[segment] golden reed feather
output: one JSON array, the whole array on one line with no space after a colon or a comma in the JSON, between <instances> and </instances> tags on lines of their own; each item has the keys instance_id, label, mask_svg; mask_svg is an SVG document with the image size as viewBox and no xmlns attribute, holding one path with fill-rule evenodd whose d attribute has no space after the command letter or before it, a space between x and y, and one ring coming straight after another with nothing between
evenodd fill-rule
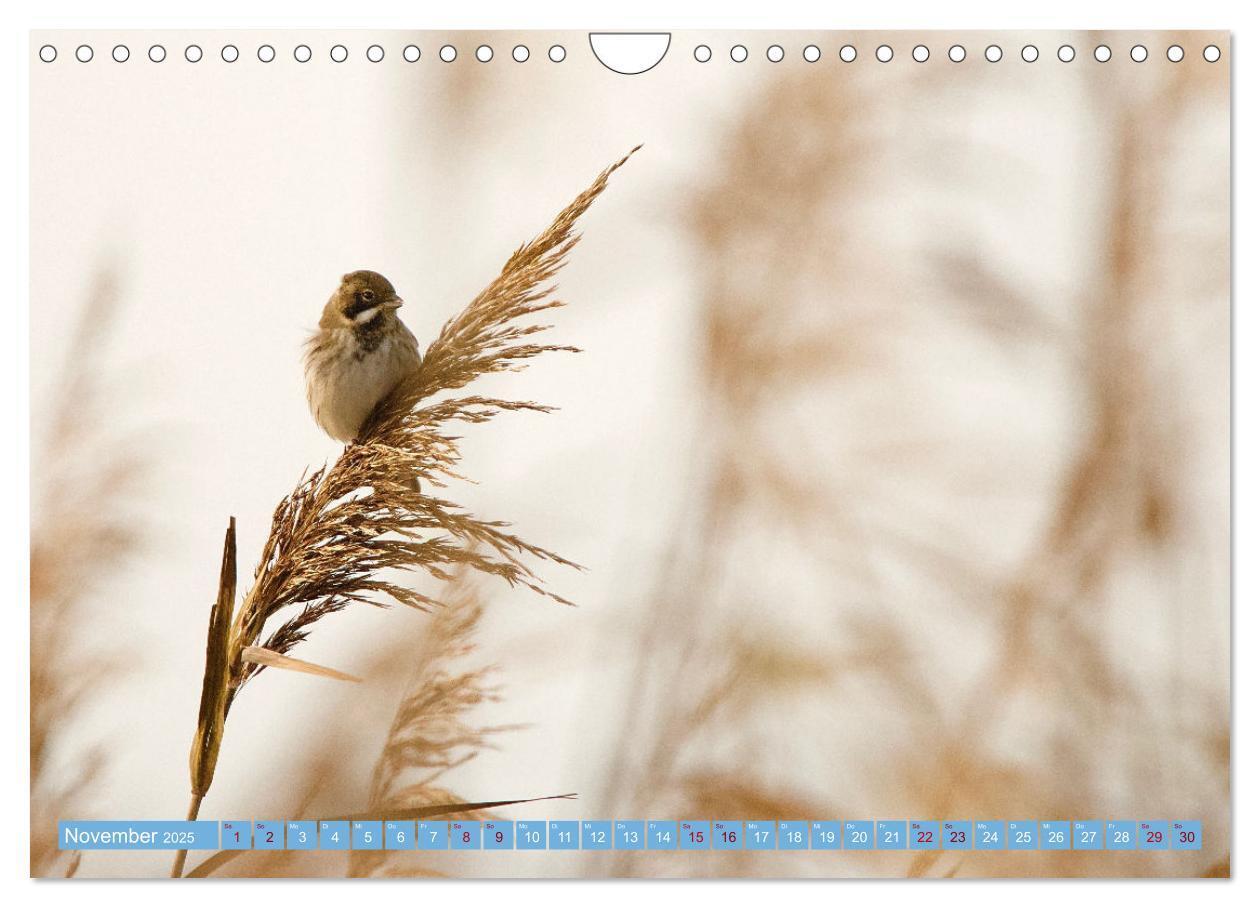
<instances>
[{"instance_id":1,"label":"golden reed feather","mask_svg":"<svg viewBox=\"0 0 1260 908\"><path fill-rule=\"evenodd\" d=\"M235 524L230 524L225 545L219 597L212 612L198 726L190 756L192 791L189 818L195 818L212 781L228 712L242 686L265 667L255 658L245 659L246 649L259 647L282 656L306 638L315 622L356 602L385 607L392 601L423 609L439 604L428 596L385 578L388 569L421 570L446 582L457 567L479 571L568 605L568 601L545 589L526 557L579 568L571 561L509 533L504 522L479 519L434 493L455 477L460 454L457 438L449 434L450 423L483 423L502 411L550 412L545 405L470 395L430 401L437 393L460 390L479 376L522 368L527 359L552 351L578 352L570 346L535 343L530 339L550 326L519 323L524 318L561 306L550 283L579 239L574 226L637 147L598 176L538 237L514 251L496 278L460 313L448 321L427 349L418 372L383 401L332 466L316 470L279 503L250 589L228 623L235 590ZM299 610L260 644L268 620L291 607ZM171 875L182 876L186 852L178 852Z\"/></svg>"}]
</instances>

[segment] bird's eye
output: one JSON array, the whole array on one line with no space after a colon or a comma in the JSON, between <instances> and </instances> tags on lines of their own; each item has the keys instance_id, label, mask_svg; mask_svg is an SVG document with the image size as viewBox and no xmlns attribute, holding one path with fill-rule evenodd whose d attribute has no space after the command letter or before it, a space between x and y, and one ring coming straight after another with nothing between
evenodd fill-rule
<instances>
[{"instance_id":1,"label":"bird's eye","mask_svg":"<svg viewBox=\"0 0 1260 908\"><path fill-rule=\"evenodd\" d=\"M368 289L366 289L360 292L360 299L366 303L370 303L374 301L375 297L375 291Z\"/></svg>"}]
</instances>

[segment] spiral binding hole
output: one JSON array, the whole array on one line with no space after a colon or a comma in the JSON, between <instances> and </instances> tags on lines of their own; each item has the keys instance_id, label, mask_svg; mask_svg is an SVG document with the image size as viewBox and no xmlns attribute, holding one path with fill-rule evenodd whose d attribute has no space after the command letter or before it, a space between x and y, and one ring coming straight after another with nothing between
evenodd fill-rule
<instances>
[{"instance_id":1,"label":"spiral binding hole","mask_svg":"<svg viewBox=\"0 0 1260 908\"><path fill-rule=\"evenodd\" d=\"M700 63L708 63L712 58L712 52L709 46L701 44L695 47L693 53L693 58Z\"/></svg>"},{"instance_id":2,"label":"spiral binding hole","mask_svg":"<svg viewBox=\"0 0 1260 908\"><path fill-rule=\"evenodd\" d=\"M556 63L561 63L566 59L567 53L563 45L556 44L550 47L548 51L548 57L551 62Z\"/></svg>"},{"instance_id":3,"label":"spiral binding hole","mask_svg":"<svg viewBox=\"0 0 1260 908\"><path fill-rule=\"evenodd\" d=\"M39 59L45 63L51 63L55 61L57 56L57 51L55 47L51 45L44 45L39 48L38 55Z\"/></svg>"},{"instance_id":4,"label":"spiral binding hole","mask_svg":"<svg viewBox=\"0 0 1260 908\"><path fill-rule=\"evenodd\" d=\"M403 48L402 55L405 62L414 63L420 60L421 56L421 51L419 47L413 44L410 44Z\"/></svg>"},{"instance_id":5,"label":"spiral binding hole","mask_svg":"<svg viewBox=\"0 0 1260 908\"><path fill-rule=\"evenodd\" d=\"M916 45L912 50L912 59L920 63L927 62L930 57L930 49L924 45Z\"/></svg>"},{"instance_id":6,"label":"spiral binding hole","mask_svg":"<svg viewBox=\"0 0 1260 908\"><path fill-rule=\"evenodd\" d=\"M376 63L380 63L385 57L385 49L379 45L373 44L367 48L365 55L369 62Z\"/></svg>"},{"instance_id":7,"label":"spiral binding hole","mask_svg":"<svg viewBox=\"0 0 1260 908\"><path fill-rule=\"evenodd\" d=\"M821 49L817 46L812 44L806 46L802 52L803 59L807 62L812 63L818 62L821 58L822 54Z\"/></svg>"},{"instance_id":8,"label":"spiral binding hole","mask_svg":"<svg viewBox=\"0 0 1260 908\"><path fill-rule=\"evenodd\" d=\"M1058 48L1057 56L1060 61L1065 63L1069 63L1073 61L1076 55L1074 47L1070 45L1063 45Z\"/></svg>"},{"instance_id":9,"label":"spiral binding hole","mask_svg":"<svg viewBox=\"0 0 1260 908\"><path fill-rule=\"evenodd\" d=\"M949 59L953 62L960 63L966 59L966 48L957 44L950 47L947 54Z\"/></svg>"},{"instance_id":10,"label":"spiral binding hole","mask_svg":"<svg viewBox=\"0 0 1260 908\"><path fill-rule=\"evenodd\" d=\"M264 44L257 49L257 56L260 62L269 63L274 61L276 53L272 46Z\"/></svg>"},{"instance_id":11,"label":"spiral binding hole","mask_svg":"<svg viewBox=\"0 0 1260 908\"><path fill-rule=\"evenodd\" d=\"M766 53L767 58L770 62L775 63L781 62L785 56L785 52L782 46L776 44L768 47Z\"/></svg>"},{"instance_id":12,"label":"spiral binding hole","mask_svg":"<svg viewBox=\"0 0 1260 908\"><path fill-rule=\"evenodd\" d=\"M842 62L849 63L854 62L857 57L857 53L856 48L851 45L845 45L839 50L839 55Z\"/></svg>"},{"instance_id":13,"label":"spiral binding hole","mask_svg":"<svg viewBox=\"0 0 1260 908\"><path fill-rule=\"evenodd\" d=\"M167 53L163 45L152 45L148 51L148 57L152 63L160 63L164 61Z\"/></svg>"},{"instance_id":14,"label":"spiral binding hole","mask_svg":"<svg viewBox=\"0 0 1260 908\"><path fill-rule=\"evenodd\" d=\"M239 50L234 45L228 44L221 49L221 58L224 62L233 63L237 61L239 57Z\"/></svg>"},{"instance_id":15,"label":"spiral binding hole","mask_svg":"<svg viewBox=\"0 0 1260 908\"><path fill-rule=\"evenodd\" d=\"M310 47L304 44L295 47L293 54L295 60L299 63L307 63L312 59L313 53Z\"/></svg>"}]
</instances>

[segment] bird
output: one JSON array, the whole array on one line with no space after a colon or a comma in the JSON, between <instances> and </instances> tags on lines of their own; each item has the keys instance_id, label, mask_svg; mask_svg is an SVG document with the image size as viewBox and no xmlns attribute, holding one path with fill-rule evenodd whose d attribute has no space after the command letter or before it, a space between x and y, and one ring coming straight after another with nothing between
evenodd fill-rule
<instances>
[{"instance_id":1,"label":"bird","mask_svg":"<svg viewBox=\"0 0 1260 908\"><path fill-rule=\"evenodd\" d=\"M365 269L346 273L323 309L318 328L307 341L304 360L307 397L312 416L321 429L335 440L347 443L355 441L372 411L401 381L420 367L421 357L416 338L396 314L403 303L389 280L379 273Z\"/></svg>"}]
</instances>

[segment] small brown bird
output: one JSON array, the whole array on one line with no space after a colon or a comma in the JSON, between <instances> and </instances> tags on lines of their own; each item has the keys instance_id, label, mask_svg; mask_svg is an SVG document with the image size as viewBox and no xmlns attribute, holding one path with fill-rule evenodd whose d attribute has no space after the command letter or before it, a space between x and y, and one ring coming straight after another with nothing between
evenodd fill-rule
<instances>
[{"instance_id":1,"label":"small brown bird","mask_svg":"<svg viewBox=\"0 0 1260 908\"><path fill-rule=\"evenodd\" d=\"M421 359L416 338L395 313L403 303L390 282L378 272L363 270L347 273L323 310L318 331L306 342L305 369L308 402L316 423L331 437L342 442L352 442L377 404L396 387L399 381L419 367Z\"/></svg>"}]
</instances>

